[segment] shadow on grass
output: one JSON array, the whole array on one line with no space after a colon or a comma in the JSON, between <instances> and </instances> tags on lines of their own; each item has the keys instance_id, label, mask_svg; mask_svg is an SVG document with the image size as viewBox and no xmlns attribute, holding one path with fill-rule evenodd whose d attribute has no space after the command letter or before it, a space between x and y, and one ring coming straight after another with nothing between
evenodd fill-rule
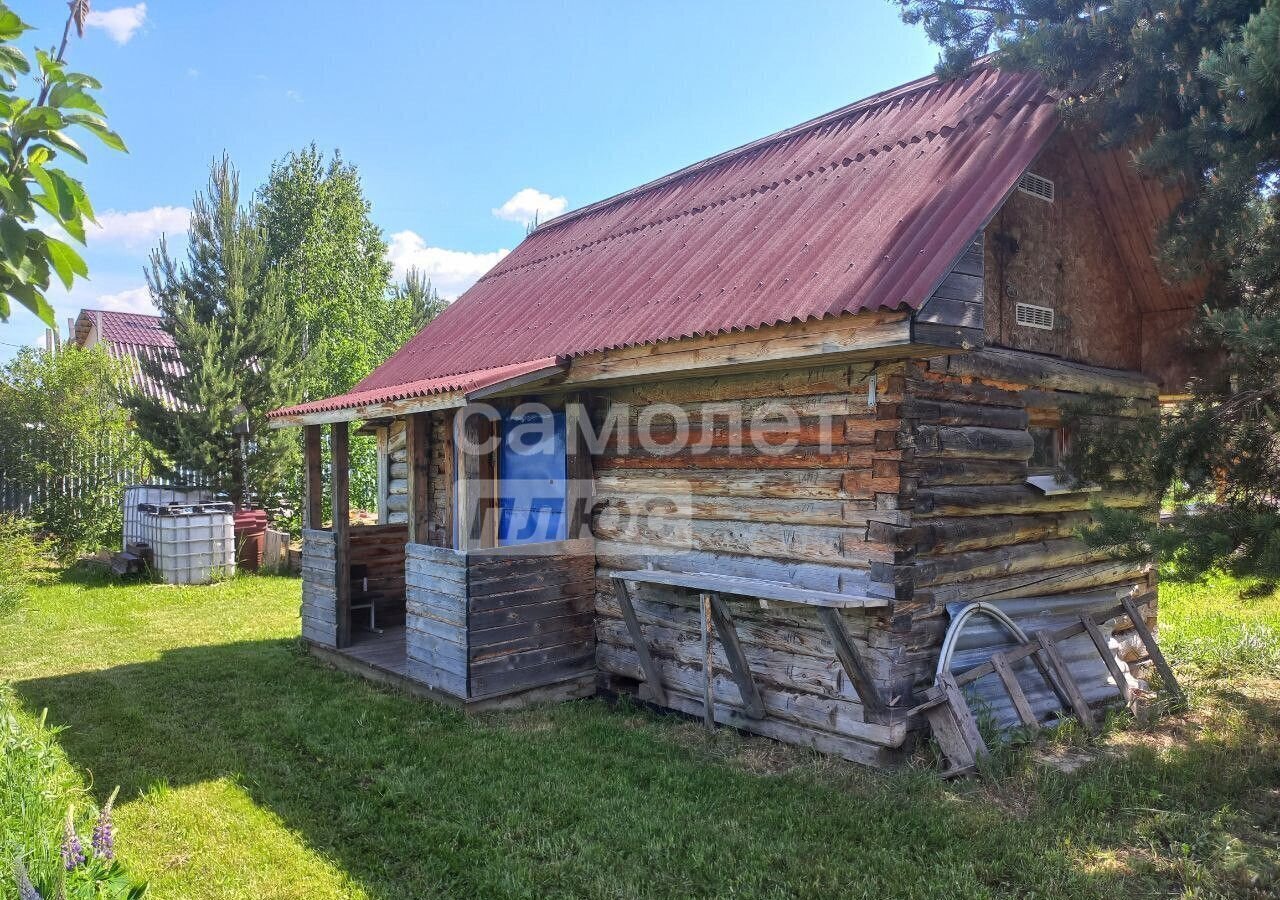
<instances>
[{"instance_id":1,"label":"shadow on grass","mask_svg":"<svg viewBox=\"0 0 1280 900\"><path fill-rule=\"evenodd\" d=\"M1079 847L1120 840L1135 785L1145 792L1181 784L1179 803L1208 808L1261 773L1205 775L1216 750L1208 745L1181 758L1151 756L1140 766L1097 779L1061 777L1021 815L984 800L979 789L945 787L930 773L855 780L799 773L769 778L713 762L691 742L675 741L673 727L639 711L615 711L598 701L583 701L511 716L475 720L329 670L301 652L293 640L247 642L170 650L157 661L19 683L16 690L31 709L48 708L72 761L92 775L99 795L118 782L126 799L158 782L176 786L229 777L377 897L398 898L451 894L495 896L560 894L582 896L727 894L833 896L960 897L1010 893L1105 897L1115 895L1118 874L1082 864ZM1100 830L1099 818L1116 817L1116 831Z\"/></svg>"}]
</instances>

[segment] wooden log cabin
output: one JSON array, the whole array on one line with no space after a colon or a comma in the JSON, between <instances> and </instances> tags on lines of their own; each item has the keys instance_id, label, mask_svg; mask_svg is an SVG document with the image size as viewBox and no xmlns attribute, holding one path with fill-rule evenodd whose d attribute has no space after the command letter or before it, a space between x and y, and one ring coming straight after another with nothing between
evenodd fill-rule
<instances>
[{"instance_id":1,"label":"wooden log cabin","mask_svg":"<svg viewBox=\"0 0 1280 900\"><path fill-rule=\"evenodd\" d=\"M305 428L307 486L301 633L316 653L337 664L470 709L627 691L663 706L872 765L893 764L925 726L906 712L932 679L951 605L983 599L1047 626L1141 589L1154 621L1153 569L1086 550L1075 536L1099 493L1056 476L1066 441L1063 408L1109 396L1108 415L1129 415L1180 389L1179 334L1197 301L1193 290L1163 281L1153 262L1154 228L1178 199L1170 188L1139 178L1122 153L1097 151L1060 123L1054 97L1036 77L982 66L956 81L917 80L539 225L519 246L350 393L273 412L274 425ZM353 421L379 434L384 470L380 526L347 525L346 437ZM1109 495L1109 503L1153 509L1151 497ZM327 429L333 467L323 488L321 444ZM321 523L323 490L332 491L332 525Z\"/></svg>"}]
</instances>

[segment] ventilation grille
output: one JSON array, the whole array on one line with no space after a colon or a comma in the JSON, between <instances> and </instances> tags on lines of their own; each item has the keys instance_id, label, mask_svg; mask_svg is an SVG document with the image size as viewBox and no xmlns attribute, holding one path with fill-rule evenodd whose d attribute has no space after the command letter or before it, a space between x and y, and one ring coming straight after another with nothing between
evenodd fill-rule
<instances>
[{"instance_id":1,"label":"ventilation grille","mask_svg":"<svg viewBox=\"0 0 1280 900\"><path fill-rule=\"evenodd\" d=\"M1017 187L1019 191L1033 196L1048 202L1053 203L1055 196L1055 188L1052 180L1033 173L1027 172L1020 177Z\"/></svg>"},{"instance_id":2,"label":"ventilation grille","mask_svg":"<svg viewBox=\"0 0 1280 900\"><path fill-rule=\"evenodd\" d=\"M1047 330L1052 330L1054 326L1055 314L1053 309L1024 303L1016 303L1016 321L1017 325Z\"/></svg>"}]
</instances>

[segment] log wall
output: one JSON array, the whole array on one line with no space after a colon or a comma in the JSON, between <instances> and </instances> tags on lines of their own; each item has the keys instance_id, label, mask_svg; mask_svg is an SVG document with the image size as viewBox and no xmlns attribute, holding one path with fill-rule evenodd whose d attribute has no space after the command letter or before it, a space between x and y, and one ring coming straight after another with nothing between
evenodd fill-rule
<instances>
[{"instance_id":1,"label":"log wall","mask_svg":"<svg viewBox=\"0 0 1280 900\"><path fill-rule=\"evenodd\" d=\"M911 514L899 524L876 524L872 534L894 547L895 561L880 573L899 587L889 638L895 645L892 681L904 694L931 681L938 647L948 623L946 604L985 600L1000 603L1022 598L1054 598L1034 604L1040 616L1076 615L1085 595L1094 595L1092 606L1114 605L1114 596L1134 585L1154 585L1154 573L1147 563L1114 560L1087 548L1073 535L1091 520L1090 506L1096 498L1116 506L1156 510L1151 498L1120 493L1067 493L1049 497L1025 483L1032 446L1029 428L1057 425L1065 405L1087 401L1091 394L1110 394L1154 404L1157 387L1138 376L1010 350L988 350L908 363L903 377L900 442L903 454L898 506Z\"/></svg>"},{"instance_id":2,"label":"log wall","mask_svg":"<svg viewBox=\"0 0 1280 900\"><path fill-rule=\"evenodd\" d=\"M452 411L431 413L430 496L429 504L431 516L430 546L447 547L452 545L452 521L450 513L452 503L453 467ZM395 524L407 524L408 492L408 466L406 452L405 419L392 420L388 435L388 522Z\"/></svg>"},{"instance_id":3,"label":"log wall","mask_svg":"<svg viewBox=\"0 0 1280 900\"><path fill-rule=\"evenodd\" d=\"M904 522L899 506L898 406L904 363L887 362L644 383L607 389L596 394L591 423L599 431L610 416L625 430L649 426L650 447L639 446L639 433L610 441L595 459L597 664L607 685L620 691L634 688L641 669L608 578L613 572L646 567L745 576L858 595L893 593L873 567L893 560L893 548L868 534L872 522ZM766 607L755 601L730 599L741 642L756 677L768 715L761 721L746 718L722 648L715 642L715 718L752 731L873 764L890 762L891 729L869 719L813 609ZM673 707L692 713L703 709L698 614L688 591L643 584L633 589L636 612ZM882 692L891 688L894 663L887 616L855 610L843 612L846 626ZM785 412L763 442L789 445L783 453L763 453L724 410L737 409L748 431L752 416L767 405ZM668 436L654 404L677 408L689 422L688 442L677 453L655 446L677 437L673 415ZM664 497L677 505L671 515L638 521L627 513Z\"/></svg>"},{"instance_id":4,"label":"log wall","mask_svg":"<svg viewBox=\"0 0 1280 900\"><path fill-rule=\"evenodd\" d=\"M353 604L375 602L379 627L403 625L405 614L405 547L407 540L407 525L391 524L387 525L351 527L349 534L349 551L353 582L351 596ZM356 612L356 626L367 621L366 612Z\"/></svg>"},{"instance_id":5,"label":"log wall","mask_svg":"<svg viewBox=\"0 0 1280 900\"><path fill-rule=\"evenodd\" d=\"M338 569L334 534L330 531L310 529L303 529L301 629L303 638L327 647L337 647L336 582Z\"/></svg>"}]
</instances>

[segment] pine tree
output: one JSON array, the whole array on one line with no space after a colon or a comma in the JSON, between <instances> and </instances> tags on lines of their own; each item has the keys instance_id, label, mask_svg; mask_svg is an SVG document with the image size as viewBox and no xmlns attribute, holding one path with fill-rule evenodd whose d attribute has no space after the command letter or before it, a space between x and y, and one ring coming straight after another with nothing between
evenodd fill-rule
<instances>
[{"instance_id":1,"label":"pine tree","mask_svg":"<svg viewBox=\"0 0 1280 900\"><path fill-rule=\"evenodd\" d=\"M1143 173L1182 184L1186 198L1161 229L1161 264L1171 279L1204 278L1204 309L1192 336L1200 369L1190 387L1191 400L1158 420L1138 420L1124 433L1091 430L1088 412L1078 411L1079 439L1068 463L1081 478L1102 482L1119 480L1167 498L1176 514L1160 526L1122 510L1099 510L1101 525L1085 535L1091 543L1141 555L1156 550L1176 571L1190 578L1216 567L1271 583L1280 581L1280 324L1280 14L1280 0L1116 0L1107 4L1060 0L897 0L906 22L919 23L943 49L939 74L957 75L990 49L1001 67L1037 70L1062 96L1060 108L1069 126L1086 129L1103 146L1128 148Z\"/></svg>"},{"instance_id":2,"label":"pine tree","mask_svg":"<svg viewBox=\"0 0 1280 900\"><path fill-rule=\"evenodd\" d=\"M129 399L141 434L157 451L155 462L161 473L179 480L194 472L238 503L271 501L296 463L296 439L267 427L266 413L296 399L296 341L278 276L268 266L266 238L253 210L240 205L239 176L226 155L212 165L207 190L195 197L188 235L189 244L185 264L173 260L163 239L152 255L147 280L154 302L164 318L163 328L174 338L175 348L143 362L144 373L164 387L173 403L138 395Z\"/></svg>"},{"instance_id":3,"label":"pine tree","mask_svg":"<svg viewBox=\"0 0 1280 900\"><path fill-rule=\"evenodd\" d=\"M397 350L411 337L444 309L447 304L441 297L429 278L415 267L410 267L400 283L393 285L384 308L385 312L382 328L383 344L378 355L385 359Z\"/></svg>"}]
</instances>

